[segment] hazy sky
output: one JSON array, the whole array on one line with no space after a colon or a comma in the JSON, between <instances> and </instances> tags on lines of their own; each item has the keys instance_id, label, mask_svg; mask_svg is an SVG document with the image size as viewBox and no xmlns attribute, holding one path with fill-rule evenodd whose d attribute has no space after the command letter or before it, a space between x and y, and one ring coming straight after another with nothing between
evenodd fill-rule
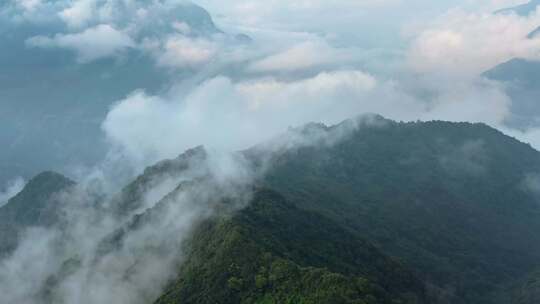
<instances>
[{"instance_id":1,"label":"hazy sky","mask_svg":"<svg viewBox=\"0 0 540 304\"><path fill-rule=\"evenodd\" d=\"M533 143L538 142L535 129L511 130L506 123L512 116L512 100L506 95L505 84L485 79L481 73L513 58L538 59L540 55L540 38L527 38L540 24L540 13L532 11L526 17L513 14L492 14L496 10L526 2L511 0L412 1L390 0L344 0L194 1L210 13L221 32L212 26L210 17L204 10L186 5L187 1L83 0L10 0L0 11L4 31L1 37L11 46L0 51L0 59L14 71L26 71L18 79L4 74L0 77L12 82L8 88L10 99L0 97L0 111L3 103L20 116L17 137L25 138L23 118L37 104L48 105L64 99L57 112L39 114L63 117L62 111L79 100L69 115L72 119L58 128L59 135L70 129L70 123L89 119L89 126L70 137L77 143L92 127L105 140L114 151L124 153L141 167L165 157L171 157L190 147L201 144L227 150L244 148L280 133L288 127L314 121L333 123L366 112L375 112L397 120L433 119L484 122ZM48 83L45 90L40 84L50 79L48 72L62 66L58 80ZM84 85L64 86L65 79L79 79L83 75L89 79ZM28 111L16 111L20 94L26 94ZM87 118L87 105L95 105L95 115ZM43 80L26 75L45 70ZM236 34L248 34L253 40L248 42ZM58 96L47 96L45 92L58 92ZM16 88L31 85L24 92ZM5 138L14 138L7 130ZM49 58L36 63L36 58Z\"/></svg>"}]
</instances>

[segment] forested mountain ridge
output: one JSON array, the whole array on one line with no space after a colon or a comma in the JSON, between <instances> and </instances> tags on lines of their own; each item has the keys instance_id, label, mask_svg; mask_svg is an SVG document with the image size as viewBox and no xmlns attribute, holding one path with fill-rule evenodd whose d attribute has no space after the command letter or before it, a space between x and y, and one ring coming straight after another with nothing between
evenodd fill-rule
<instances>
[{"instance_id":1,"label":"forested mountain ridge","mask_svg":"<svg viewBox=\"0 0 540 304\"><path fill-rule=\"evenodd\" d=\"M0 208L0 257L5 253L13 250L16 245L19 234L27 228L32 227L45 227L53 225L57 223L64 203L57 195L67 190L75 185L76 183L57 173L48 171L40 174L31 179L22 191L9 200L7 204Z\"/></svg>"},{"instance_id":2,"label":"forested mountain ridge","mask_svg":"<svg viewBox=\"0 0 540 304\"><path fill-rule=\"evenodd\" d=\"M363 116L332 126L313 124L290 130L278 138L234 155L257 176L250 183L237 188L227 183L215 184L207 150L200 147L150 167L109 202L116 217L134 216L122 229L113 231L100 245L96 261L105 260L109 251L121 248L138 232L147 238L145 225L162 222L164 238L159 241L148 239L149 252L158 256L174 248L174 274L156 303L399 303L468 304L529 303L535 297L537 285L533 271L540 263L540 178L540 152L484 124L454 123L440 121L407 123L391 121L378 116ZM182 227L177 238L169 226L209 202L212 212L196 213L193 227ZM52 184L71 186L72 182L51 173ZM30 182L19 197L41 189ZM135 266L127 268L126 277L133 276ZM175 213L175 205L190 202ZM39 178L40 184L47 185L49 178ZM153 229L150 235L154 238L161 234Z\"/></svg>"},{"instance_id":3,"label":"forested mountain ridge","mask_svg":"<svg viewBox=\"0 0 540 304\"><path fill-rule=\"evenodd\" d=\"M423 123L398 123L381 120L380 124L358 128L347 138L331 146L308 146L280 154L275 159L265 178L267 185L279 191L302 208L323 214L360 233L388 254L403 259L409 266L423 274L425 279L441 288L458 303L506 303L500 295L492 296L494 292L506 288L506 284L524 275L540 261L540 237L536 232L540 227L540 211L536 187L537 173L540 169L540 154L534 149L483 124L453 123L436 121ZM341 126L321 127L322 132L332 133Z\"/></svg>"},{"instance_id":4,"label":"forested mountain ridge","mask_svg":"<svg viewBox=\"0 0 540 304\"><path fill-rule=\"evenodd\" d=\"M299 209L276 192L268 189L256 189L250 205L230 218L213 219L202 224L193 235L185 263L181 266L178 278L156 303L427 303L424 285L413 273L400 264L381 254L377 249L354 234L345 230L338 225L317 214Z\"/></svg>"}]
</instances>

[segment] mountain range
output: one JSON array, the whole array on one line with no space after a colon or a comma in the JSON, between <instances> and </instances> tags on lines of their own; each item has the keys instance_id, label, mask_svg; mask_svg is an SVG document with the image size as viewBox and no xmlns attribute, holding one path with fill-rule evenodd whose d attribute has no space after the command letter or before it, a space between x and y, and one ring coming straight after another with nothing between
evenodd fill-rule
<instances>
[{"instance_id":1,"label":"mountain range","mask_svg":"<svg viewBox=\"0 0 540 304\"><path fill-rule=\"evenodd\" d=\"M179 237L182 230L154 232L167 236L167 246L158 243L152 251L175 250L174 271L162 289L146 303L409 303L533 304L538 302L540 253L540 153L528 145L483 124L441 122L396 122L377 116L365 116L348 120L334 126L314 123L293 129L275 139L233 154L257 177L239 186L208 171L211 155L203 146L190 150L175 159L163 161L146 169L141 175L106 202L95 202L102 208L126 220L100 241L97 260L129 243L131 237L174 214L178 219L195 208L206 206L214 212L196 219L185 240ZM23 190L0 209L2 253L9 258L26 228L37 226L48 227L62 224L64 205L71 203L61 196L78 187L74 182L56 173L45 172L32 179ZM71 270L57 276L44 287L43 303L61 303L55 296L55 285L70 281L80 265L66 260ZM193 203L178 214L173 212L184 199ZM171 183L165 192L155 192L164 179ZM127 280L137 267L137 261L126 274L117 274Z\"/></svg>"},{"instance_id":2,"label":"mountain range","mask_svg":"<svg viewBox=\"0 0 540 304\"><path fill-rule=\"evenodd\" d=\"M28 41L33 37L58 37L74 31L57 19L40 22L10 22L2 14L2 8L11 5L11 0L0 4L0 37L3 46L0 52L0 65L2 69L0 76L0 119L3 123L0 129L0 144L3 148L0 157L0 188L13 178L20 176L26 179L48 168L62 171L71 166L91 166L101 161L108 148L101 129L101 125L112 105L136 90L143 90L150 94L160 91L172 81L169 69L158 66L150 55L136 48L127 48L120 58L106 57L79 64L77 60L77 52L72 49L30 47ZM176 33L173 24L182 24L189 29L189 37L207 37L222 32L214 23L209 13L201 7L191 3L185 2L158 16L148 16L141 25L138 39L153 39ZM116 26L128 24L133 15L126 7L115 7L116 13L122 17ZM194 74L191 70L185 69L174 75L179 78ZM40 154L33 153L39 146Z\"/></svg>"},{"instance_id":3,"label":"mountain range","mask_svg":"<svg viewBox=\"0 0 540 304\"><path fill-rule=\"evenodd\" d=\"M490 69L483 74L486 78L498 81L504 84L506 93L512 101L511 108L512 115L506 123L510 126L520 129L525 129L538 126L537 118L539 113L537 102L540 96L538 89L538 76L540 73L540 62L524 58L514 58ZM494 13L503 14L514 13L523 16L528 16L534 12L540 4L540 1L533 0L525 4L510 8L500 10ZM537 29L528 34L527 39L537 39L540 31L540 24Z\"/></svg>"},{"instance_id":4,"label":"mountain range","mask_svg":"<svg viewBox=\"0 0 540 304\"><path fill-rule=\"evenodd\" d=\"M508 8L505 8L497 11L494 13L506 14L510 13L514 13L522 16L526 16L534 12L540 4L540 1L536 0L532 0L528 2L523 4Z\"/></svg>"}]
</instances>

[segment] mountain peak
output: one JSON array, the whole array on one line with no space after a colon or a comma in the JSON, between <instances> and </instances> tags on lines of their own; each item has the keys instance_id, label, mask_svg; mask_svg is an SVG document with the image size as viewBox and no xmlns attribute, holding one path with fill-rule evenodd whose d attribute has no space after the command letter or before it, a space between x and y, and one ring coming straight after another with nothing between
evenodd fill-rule
<instances>
[{"instance_id":1,"label":"mountain peak","mask_svg":"<svg viewBox=\"0 0 540 304\"><path fill-rule=\"evenodd\" d=\"M540 26L537 28L528 35L527 38L532 39L536 38L536 37L540 36Z\"/></svg>"},{"instance_id":2,"label":"mountain peak","mask_svg":"<svg viewBox=\"0 0 540 304\"><path fill-rule=\"evenodd\" d=\"M62 205L62 200L56 195L75 186L75 182L58 173L50 171L45 171L32 178L18 194L9 200L7 204L0 208L0 238L3 242L0 246L0 255L15 248L18 238L18 233L28 227L43 226L48 226L52 225L58 221L58 212Z\"/></svg>"},{"instance_id":3,"label":"mountain peak","mask_svg":"<svg viewBox=\"0 0 540 304\"><path fill-rule=\"evenodd\" d=\"M204 146L200 145L200 146L195 147L187 150L178 157L178 159L188 158L197 157L205 157L208 155Z\"/></svg>"},{"instance_id":4,"label":"mountain peak","mask_svg":"<svg viewBox=\"0 0 540 304\"><path fill-rule=\"evenodd\" d=\"M495 14L511 14L513 13L521 16L525 16L529 15L535 11L536 9L540 4L540 0L532 0L527 3L512 7L508 8L506 8L495 11Z\"/></svg>"},{"instance_id":5,"label":"mountain peak","mask_svg":"<svg viewBox=\"0 0 540 304\"><path fill-rule=\"evenodd\" d=\"M30 178L29 184L32 183L36 183L47 180L52 180L61 181L67 183L74 183L73 181L61 174L57 172L53 171L44 171L34 176L31 180Z\"/></svg>"},{"instance_id":6,"label":"mountain peak","mask_svg":"<svg viewBox=\"0 0 540 304\"><path fill-rule=\"evenodd\" d=\"M52 194L66 189L75 185L75 182L66 177L59 173L51 171L45 171L40 173L31 179L29 181L26 185L21 192L11 199L10 202L12 201L25 200L25 198L31 197L37 194L42 195L48 196Z\"/></svg>"}]
</instances>

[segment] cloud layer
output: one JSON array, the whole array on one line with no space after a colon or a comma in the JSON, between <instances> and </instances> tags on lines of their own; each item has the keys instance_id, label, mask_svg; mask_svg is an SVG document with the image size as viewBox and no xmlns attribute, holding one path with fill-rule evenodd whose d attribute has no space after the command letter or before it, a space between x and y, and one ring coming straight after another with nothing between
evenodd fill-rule
<instances>
[{"instance_id":1,"label":"cloud layer","mask_svg":"<svg viewBox=\"0 0 540 304\"><path fill-rule=\"evenodd\" d=\"M20 178L16 178L16 179L11 181L7 183L5 189L0 191L0 207L2 207L10 199L17 194L22 190L25 184L25 183L24 179Z\"/></svg>"},{"instance_id":2,"label":"cloud layer","mask_svg":"<svg viewBox=\"0 0 540 304\"><path fill-rule=\"evenodd\" d=\"M77 61L83 63L120 54L127 49L135 46L134 42L127 34L117 30L111 26L106 24L102 24L85 30L83 32L72 34L58 34L53 37L37 36L30 38L26 41L27 45L31 47L50 48L63 48L75 51L77 54Z\"/></svg>"},{"instance_id":3,"label":"cloud layer","mask_svg":"<svg viewBox=\"0 0 540 304\"><path fill-rule=\"evenodd\" d=\"M431 25L419 32L415 38L409 51L409 57L410 63L415 70L421 72L450 72L462 75L477 75L499 64L516 57L534 60L540 60L540 37L527 37L540 25L540 12L538 11L526 17L510 14L471 13L461 10L455 10L444 15Z\"/></svg>"}]
</instances>

